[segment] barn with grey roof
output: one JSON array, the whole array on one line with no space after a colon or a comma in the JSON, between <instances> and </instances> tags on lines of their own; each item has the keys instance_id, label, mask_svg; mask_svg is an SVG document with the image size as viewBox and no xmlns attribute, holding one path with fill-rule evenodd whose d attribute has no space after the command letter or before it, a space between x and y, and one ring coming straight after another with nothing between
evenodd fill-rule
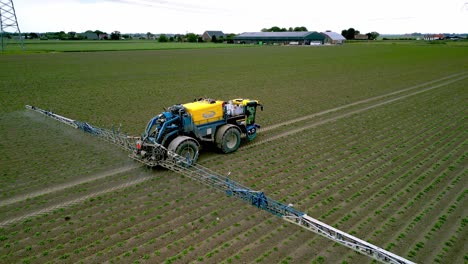
<instances>
[{"instance_id":1,"label":"barn with grey roof","mask_svg":"<svg viewBox=\"0 0 468 264\"><path fill-rule=\"evenodd\" d=\"M254 43L263 44L285 44L308 45L321 44L330 43L337 44L340 34L332 32L326 32L335 34L331 34L330 33L331 37L325 34L314 31L304 31L300 32L246 32L238 35L233 38L236 43L243 43L250 44ZM331 41L330 38L336 39L336 41Z\"/></svg>"},{"instance_id":2,"label":"barn with grey roof","mask_svg":"<svg viewBox=\"0 0 468 264\"><path fill-rule=\"evenodd\" d=\"M326 31L326 32L321 33L325 35L325 38L324 43L335 44L343 44L346 39L346 38L341 35L341 34L334 32L330 31Z\"/></svg>"},{"instance_id":3,"label":"barn with grey roof","mask_svg":"<svg viewBox=\"0 0 468 264\"><path fill-rule=\"evenodd\" d=\"M214 39L218 40L221 39L226 39L226 34L221 31L205 31L202 35L202 39L205 41L212 41L214 36Z\"/></svg>"}]
</instances>

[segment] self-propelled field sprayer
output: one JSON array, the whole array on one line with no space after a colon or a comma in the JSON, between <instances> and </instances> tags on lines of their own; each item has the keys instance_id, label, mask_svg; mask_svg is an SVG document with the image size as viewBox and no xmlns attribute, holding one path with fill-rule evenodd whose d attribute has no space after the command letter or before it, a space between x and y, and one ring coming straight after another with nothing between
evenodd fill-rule
<instances>
[{"instance_id":1,"label":"self-propelled field sprayer","mask_svg":"<svg viewBox=\"0 0 468 264\"><path fill-rule=\"evenodd\" d=\"M100 128L87 123L71 119L37 107L27 105L26 108L40 113L118 146L129 152L130 157L151 167L158 166L166 168L217 190L225 192L229 196L237 198L249 204L279 217L286 221L304 228L384 263L391 263L400 264L412 262L392 253L321 222L296 209L290 204L285 204L268 197L263 192L253 190L225 176L215 172L197 163L200 146L205 142L216 145L221 152L228 153L235 152L239 147L243 135L248 142L256 138L259 125L255 123L255 119L257 107L264 108L257 100L239 99L225 101L201 98L190 103L173 105L149 121L144 132L141 137L134 137L121 133L120 130Z\"/></svg>"},{"instance_id":2,"label":"self-propelled field sprayer","mask_svg":"<svg viewBox=\"0 0 468 264\"><path fill-rule=\"evenodd\" d=\"M184 163L193 164L197 161L202 143L214 144L223 153L235 152L239 148L243 135L247 141L255 140L259 126L255 121L257 107L263 110L263 106L258 100L242 99L236 99L225 101L206 98L200 98L190 103L173 105L151 119L148 123L141 137L129 136L120 132L120 130L100 128L87 123L71 119L37 107L27 105L26 108L38 112L119 146L131 152L130 157L151 167L160 166L167 167L168 159L185 158Z\"/></svg>"},{"instance_id":3,"label":"self-propelled field sprayer","mask_svg":"<svg viewBox=\"0 0 468 264\"><path fill-rule=\"evenodd\" d=\"M167 155L166 149L183 157L194 164L197 161L200 147L200 143L206 142L213 143L224 153L230 153L235 151L239 148L242 134L249 141L255 139L259 125L255 123L256 110L259 105L263 111L263 107L257 100L243 99L237 99L225 101L211 99L201 98L190 103L173 105L160 114L151 119L148 123L144 133L141 138L136 143L136 150L131 157L150 166L156 166L166 159Z\"/></svg>"}]
</instances>

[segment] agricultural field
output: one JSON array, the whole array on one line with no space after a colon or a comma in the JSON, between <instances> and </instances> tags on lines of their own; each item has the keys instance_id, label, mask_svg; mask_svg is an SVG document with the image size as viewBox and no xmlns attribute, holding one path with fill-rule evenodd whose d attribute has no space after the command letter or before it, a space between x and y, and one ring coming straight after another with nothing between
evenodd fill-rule
<instances>
[{"instance_id":1,"label":"agricultural field","mask_svg":"<svg viewBox=\"0 0 468 264\"><path fill-rule=\"evenodd\" d=\"M191 180L161 168L149 169L133 162L120 149L24 108L27 103L102 127L122 124L124 130L133 135L140 134L150 118L171 104L188 102L200 96L227 99L242 97L261 100L265 107L256 120L262 125L258 138L232 154L223 155L207 149L201 155L199 163L240 183L296 208L319 220L417 263L463 263L467 261L466 166L466 82L468 78L468 45L390 45L355 44L332 47L268 47L99 52L1 55L0 63L0 263L99 263L103 262L120 263L371 263L370 259L349 249Z\"/></svg>"},{"instance_id":2,"label":"agricultural field","mask_svg":"<svg viewBox=\"0 0 468 264\"><path fill-rule=\"evenodd\" d=\"M172 42L161 43L150 40L124 40L120 41L106 40L83 40L79 41L75 40L71 41L63 40L24 40L24 50L21 49L21 46L18 41L10 41L5 51L7 53L13 54L18 53L38 53L61 52L82 52L107 51L156 50L179 49L192 49L236 47L240 47L242 45L213 43L196 43L182 42L184 43Z\"/></svg>"}]
</instances>

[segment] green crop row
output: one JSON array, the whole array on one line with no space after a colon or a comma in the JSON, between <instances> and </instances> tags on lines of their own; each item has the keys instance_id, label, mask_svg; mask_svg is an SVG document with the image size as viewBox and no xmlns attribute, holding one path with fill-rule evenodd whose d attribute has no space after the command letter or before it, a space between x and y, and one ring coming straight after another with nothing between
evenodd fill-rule
<instances>
[{"instance_id":1,"label":"green crop row","mask_svg":"<svg viewBox=\"0 0 468 264\"><path fill-rule=\"evenodd\" d=\"M125 130L138 135L149 118L159 113L166 104L187 102L201 95L224 99L243 96L261 100L265 105L265 112L259 112L257 122L267 126L286 124L260 133L258 140L266 143L244 148L230 155L207 153L199 162L224 175L231 170L233 180L265 192L270 197L293 205L298 209L380 246L387 245L398 254L409 255L418 262L452 260L450 254L460 248L461 226L450 231L436 255L424 254L432 244L405 229L435 232L425 234L437 241L441 229L453 222L452 216L459 213L463 199L456 203L447 201L449 189L461 188L460 167L466 154L460 152L464 131L460 130L464 106L462 81L403 98L397 98L443 82L426 83L443 77L451 81L468 69L466 48L453 46L421 47L409 45L346 45L316 49L293 47L267 47L188 50L140 51L11 55L2 56L0 77L0 150L2 165L0 188L4 198L19 198L0 209L5 220L76 199L87 198L79 203L57 208L43 215L30 216L0 229L1 262L71 262L75 261L148 262L292 262L304 259L317 262L360 262L360 256L350 255L349 249L335 246L323 238L282 221L252 207L172 173L142 168L29 198L23 195L67 184L123 164L127 159L125 154L53 121L36 117L34 113L25 114L24 104L32 104L55 111L60 114L106 127L122 122ZM311 117L315 113L419 85L410 91L339 109L327 114ZM138 177L149 177L144 181L113 190L115 186L138 181ZM448 205L440 215L432 208ZM426 201L426 196L437 193L435 201ZM414 226L412 221L427 209ZM293 129L301 132L286 134ZM286 122L303 117L294 123Z\"/></svg>"}]
</instances>

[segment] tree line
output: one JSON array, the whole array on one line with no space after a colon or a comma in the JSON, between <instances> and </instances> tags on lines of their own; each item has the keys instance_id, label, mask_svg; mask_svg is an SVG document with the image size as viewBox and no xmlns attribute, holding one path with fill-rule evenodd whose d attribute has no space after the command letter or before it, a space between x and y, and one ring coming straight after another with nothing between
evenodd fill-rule
<instances>
[{"instance_id":1,"label":"tree line","mask_svg":"<svg viewBox=\"0 0 468 264\"><path fill-rule=\"evenodd\" d=\"M360 31L353 28L348 28L350 29L346 29L342 30L341 35L347 39L347 40L351 40L356 39L356 35L360 35ZM368 40L375 40L380 34L377 32L373 31L365 34L366 35Z\"/></svg>"},{"instance_id":2,"label":"tree line","mask_svg":"<svg viewBox=\"0 0 468 264\"><path fill-rule=\"evenodd\" d=\"M303 26L299 27L289 27L288 29L284 28L281 28L277 26L274 26L270 28L264 28L260 31L265 32L297 32L308 31L306 27Z\"/></svg>"},{"instance_id":3,"label":"tree line","mask_svg":"<svg viewBox=\"0 0 468 264\"><path fill-rule=\"evenodd\" d=\"M109 34L109 33L98 30L90 30L80 33L72 31L68 32L61 31L57 32L51 32L37 33L33 32L25 33L21 33L22 36L27 39L56 40L88 40L90 35L94 37L90 39L108 40L117 40L140 39L151 39L160 42L204 42L204 41L201 35L193 33L181 34L154 34L150 32L145 33L127 34L123 34L119 31L114 31ZM233 43L235 34L227 34L226 37L215 38L212 42L219 43L227 42L228 43ZM5 32L4 36L8 38L18 37L19 33L11 33Z\"/></svg>"}]
</instances>

